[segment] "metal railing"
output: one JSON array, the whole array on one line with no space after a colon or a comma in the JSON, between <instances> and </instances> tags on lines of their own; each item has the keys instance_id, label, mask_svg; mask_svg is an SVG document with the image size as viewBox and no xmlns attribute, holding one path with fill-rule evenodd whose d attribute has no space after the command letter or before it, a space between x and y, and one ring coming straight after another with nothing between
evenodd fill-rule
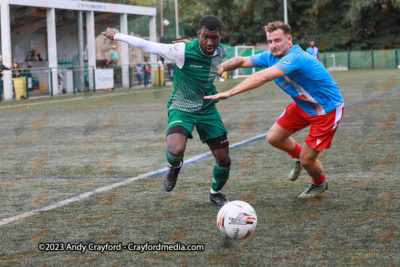
<instances>
[{"instance_id":1,"label":"metal railing","mask_svg":"<svg viewBox=\"0 0 400 267\"><path fill-rule=\"evenodd\" d=\"M72 66L67 64L61 64L56 68L41 67L35 68L27 68L13 69L13 94L16 99L16 87L24 92L22 100L34 96L50 96L66 94L88 93L97 91L101 84L97 84L102 77L96 77L96 72L106 69L89 67L85 66L81 67ZM143 64L138 65L114 65L110 68L113 69L113 86L107 89L126 88L132 89L152 86L153 84L157 86L163 86L167 84L172 84L175 64L163 64L164 71L159 64L151 64L151 74L147 73ZM123 86L123 72L126 71L129 85ZM1 76L0 83L0 102L3 98L3 83ZM25 85L20 88L21 83L19 80L16 86L15 79L25 77ZM152 80L152 75L154 76L154 83Z\"/></svg>"},{"instance_id":2,"label":"metal railing","mask_svg":"<svg viewBox=\"0 0 400 267\"><path fill-rule=\"evenodd\" d=\"M58 87L57 89L59 94L75 94L80 92L84 92L84 93L88 92L95 91L95 85L91 89L91 83L95 78L93 70L93 67L58 67L57 71L58 73L57 81Z\"/></svg>"},{"instance_id":3,"label":"metal railing","mask_svg":"<svg viewBox=\"0 0 400 267\"><path fill-rule=\"evenodd\" d=\"M336 70L365 69L388 69L399 68L400 62L400 49L391 49L389 50L378 50L348 51L326 52L320 53L320 60L328 70Z\"/></svg>"},{"instance_id":4,"label":"metal railing","mask_svg":"<svg viewBox=\"0 0 400 267\"><path fill-rule=\"evenodd\" d=\"M143 64L139 64L135 65L113 65L112 67L114 70L114 82L115 88L122 87L122 75L123 67L127 67L129 75L129 88L133 88L146 87L152 84L151 74L147 73ZM175 64L163 64L163 70L159 64L151 64L151 71L155 78L155 86L163 86L167 84L172 84L173 82Z\"/></svg>"}]
</instances>

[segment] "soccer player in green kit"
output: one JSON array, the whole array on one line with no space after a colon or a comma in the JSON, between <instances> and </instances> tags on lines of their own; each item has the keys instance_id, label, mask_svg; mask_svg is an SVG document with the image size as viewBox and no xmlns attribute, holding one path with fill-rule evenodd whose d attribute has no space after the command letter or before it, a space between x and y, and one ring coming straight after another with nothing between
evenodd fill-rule
<instances>
[{"instance_id":1,"label":"soccer player in green kit","mask_svg":"<svg viewBox=\"0 0 400 267\"><path fill-rule=\"evenodd\" d=\"M220 44L222 32L222 22L216 16L204 16L199 23L198 39L190 42L181 42L173 44L163 44L151 42L135 37L122 34L115 29L107 28L107 32L103 32L104 36L111 40L123 41L144 51L158 55L176 63L174 75L174 87L168 105L167 152L166 151L167 160L171 165L164 179L164 189L169 192L174 189L183 161L184 153L188 138L193 138L192 133L195 125L202 142L207 144L216 160L209 197L211 201L220 207L229 202L220 191L228 180L231 162L229 154L229 144L227 136L227 131L215 106L216 100L205 100L204 96L217 94L213 81L216 77L220 65L227 52Z\"/></svg>"}]
</instances>

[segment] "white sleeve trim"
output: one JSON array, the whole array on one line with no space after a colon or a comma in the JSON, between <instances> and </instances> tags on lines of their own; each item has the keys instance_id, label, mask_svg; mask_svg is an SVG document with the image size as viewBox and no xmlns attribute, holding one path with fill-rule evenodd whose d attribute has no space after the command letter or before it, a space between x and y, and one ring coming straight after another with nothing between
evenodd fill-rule
<instances>
[{"instance_id":1,"label":"white sleeve trim","mask_svg":"<svg viewBox=\"0 0 400 267\"><path fill-rule=\"evenodd\" d=\"M114 40L122 41L127 43L146 52L158 55L166 59L175 63L180 69L184 66L185 58L185 43L169 44L164 44L147 41L143 39L134 36L130 36L118 33L114 36Z\"/></svg>"}]
</instances>

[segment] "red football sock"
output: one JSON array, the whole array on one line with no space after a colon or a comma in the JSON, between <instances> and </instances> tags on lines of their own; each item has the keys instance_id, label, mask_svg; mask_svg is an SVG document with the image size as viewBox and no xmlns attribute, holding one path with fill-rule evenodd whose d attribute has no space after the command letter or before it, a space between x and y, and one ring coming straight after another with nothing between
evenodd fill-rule
<instances>
[{"instance_id":1,"label":"red football sock","mask_svg":"<svg viewBox=\"0 0 400 267\"><path fill-rule=\"evenodd\" d=\"M296 159L300 158L300 154L302 147L301 145L296 142L295 143L295 149L293 151L289 152L287 152L291 157Z\"/></svg>"},{"instance_id":2,"label":"red football sock","mask_svg":"<svg viewBox=\"0 0 400 267\"><path fill-rule=\"evenodd\" d=\"M317 179L313 178L312 179L312 183L315 185L321 185L325 183L326 178L324 172L321 177Z\"/></svg>"}]
</instances>

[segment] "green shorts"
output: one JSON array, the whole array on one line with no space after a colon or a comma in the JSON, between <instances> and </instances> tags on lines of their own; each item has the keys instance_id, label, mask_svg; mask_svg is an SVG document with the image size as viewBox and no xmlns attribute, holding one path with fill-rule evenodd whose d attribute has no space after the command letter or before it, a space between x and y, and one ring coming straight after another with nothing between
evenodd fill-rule
<instances>
[{"instance_id":1,"label":"green shorts","mask_svg":"<svg viewBox=\"0 0 400 267\"><path fill-rule=\"evenodd\" d=\"M206 111L202 111L191 113L175 109L169 110L168 115L168 123L167 132L171 127L178 126L182 126L189 131L190 134L188 138L193 138L192 134L195 125L202 142L203 143L210 139L216 138L228 133L222 121L218 111L214 106Z\"/></svg>"}]
</instances>

